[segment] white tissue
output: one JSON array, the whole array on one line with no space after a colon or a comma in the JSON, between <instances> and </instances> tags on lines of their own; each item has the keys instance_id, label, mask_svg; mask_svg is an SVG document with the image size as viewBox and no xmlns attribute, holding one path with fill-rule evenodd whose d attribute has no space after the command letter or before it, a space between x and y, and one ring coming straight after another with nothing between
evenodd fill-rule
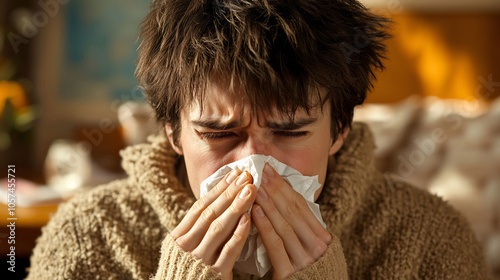
<instances>
[{"instance_id":1,"label":"white tissue","mask_svg":"<svg viewBox=\"0 0 500 280\"><path fill-rule=\"evenodd\" d=\"M294 190L303 195L312 211L321 224L326 228L321 215L318 204L314 203L314 192L321 187L318 181L318 176L304 176L296 170L280 162L271 156L259 155L253 155L224 166L202 182L200 188L200 197L205 195L209 191L229 172L237 169L242 171L247 170L253 177L253 183L258 189L261 184L263 169L266 162L272 166ZM257 230L252 223L250 234L242 251L235 264L235 268L244 272L262 277L268 272L272 265Z\"/></svg>"}]
</instances>

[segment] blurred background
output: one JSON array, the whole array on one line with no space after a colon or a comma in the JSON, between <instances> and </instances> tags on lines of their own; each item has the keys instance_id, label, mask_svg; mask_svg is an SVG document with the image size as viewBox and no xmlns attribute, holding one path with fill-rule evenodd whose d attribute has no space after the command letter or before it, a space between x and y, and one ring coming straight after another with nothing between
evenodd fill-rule
<instances>
[{"instance_id":1,"label":"blurred background","mask_svg":"<svg viewBox=\"0 0 500 280\"><path fill-rule=\"evenodd\" d=\"M22 279L36 238L60 202L74 194L115 178L123 177L118 152L126 146L145 141L146 135L155 131L156 127L134 76L138 26L148 10L149 0L1 0L0 9L0 164L5 170L0 178L7 177L7 165L15 165L17 202L15 206L16 228L16 278ZM388 48L386 70L380 73L366 104L356 110L355 119L369 123L377 138L377 164L385 174L403 178L446 199L468 218L485 251L485 255L493 273L500 278L500 97L500 0L362 0L375 13L391 18L393 36L387 43ZM0 258L6 267L7 241L9 234L6 227L9 208L7 201L7 182L2 181L0 195ZM363 50L361 41L356 50Z\"/></svg>"}]
</instances>

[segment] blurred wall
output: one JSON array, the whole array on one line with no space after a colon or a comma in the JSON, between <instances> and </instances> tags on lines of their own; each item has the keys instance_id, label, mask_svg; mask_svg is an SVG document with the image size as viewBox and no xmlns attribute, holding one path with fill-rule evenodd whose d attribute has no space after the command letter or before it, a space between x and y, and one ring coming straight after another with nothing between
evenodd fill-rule
<instances>
[{"instance_id":1,"label":"blurred wall","mask_svg":"<svg viewBox=\"0 0 500 280\"><path fill-rule=\"evenodd\" d=\"M51 17L39 28L38 33L33 39L35 41L34 82L42 110L42 116L37 127L35 164L40 170L49 146L56 139L75 139L75 137L86 137L93 150L103 149L100 136L110 134L100 128L101 124L113 122L113 127L118 127L117 112L119 104L125 101L142 99L142 93L136 87L136 81L133 75L137 44L136 40L139 22L147 13L149 0L116 0L103 2L98 0L89 0L85 1L73 1L58 5L53 5L51 14L43 6L36 6L33 13L47 12Z\"/></svg>"}]
</instances>

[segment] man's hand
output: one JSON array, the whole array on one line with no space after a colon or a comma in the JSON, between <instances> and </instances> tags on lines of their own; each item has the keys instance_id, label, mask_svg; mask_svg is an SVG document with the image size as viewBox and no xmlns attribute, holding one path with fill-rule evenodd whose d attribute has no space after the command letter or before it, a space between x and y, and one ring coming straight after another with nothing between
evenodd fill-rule
<instances>
[{"instance_id":1,"label":"man's hand","mask_svg":"<svg viewBox=\"0 0 500 280\"><path fill-rule=\"evenodd\" d=\"M247 172L233 171L228 174L210 191L204 196L197 200L180 224L173 230L171 234L181 248L192 253L196 257L202 260L216 271L221 273L224 279L232 279L232 269L248 237L250 226L248 211L256 199L256 188L252 183L252 176Z\"/></svg>"},{"instance_id":2,"label":"man's hand","mask_svg":"<svg viewBox=\"0 0 500 280\"><path fill-rule=\"evenodd\" d=\"M282 279L302 269L318 260L325 253L332 238L328 231L321 225L310 209L304 197L298 193L267 163L264 171L263 180L257 196L256 203L252 209L252 219L256 226L273 266L273 279Z\"/></svg>"}]
</instances>

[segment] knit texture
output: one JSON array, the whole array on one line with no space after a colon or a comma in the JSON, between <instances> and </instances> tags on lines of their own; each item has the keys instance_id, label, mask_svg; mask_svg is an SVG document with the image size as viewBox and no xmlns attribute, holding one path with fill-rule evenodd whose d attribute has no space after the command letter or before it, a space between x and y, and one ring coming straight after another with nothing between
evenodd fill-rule
<instances>
[{"instance_id":1,"label":"knit texture","mask_svg":"<svg viewBox=\"0 0 500 280\"><path fill-rule=\"evenodd\" d=\"M367 125L355 123L341 150L329 159L327 180L318 201L324 221L334 238L326 252L319 260L289 277L290 279L488 279L481 249L465 219L449 205L437 197L381 174L374 166L374 141ZM189 188L184 187L177 176L179 159L163 135L149 137L149 143L133 146L122 151L123 167L129 175L127 179L112 182L76 196L61 205L47 226L43 228L32 256L28 280L78 279L220 279L220 275L207 265L179 247L169 234L183 218L195 200ZM234 279L257 279L257 277L234 271ZM263 278L271 279L272 270Z\"/></svg>"}]
</instances>

